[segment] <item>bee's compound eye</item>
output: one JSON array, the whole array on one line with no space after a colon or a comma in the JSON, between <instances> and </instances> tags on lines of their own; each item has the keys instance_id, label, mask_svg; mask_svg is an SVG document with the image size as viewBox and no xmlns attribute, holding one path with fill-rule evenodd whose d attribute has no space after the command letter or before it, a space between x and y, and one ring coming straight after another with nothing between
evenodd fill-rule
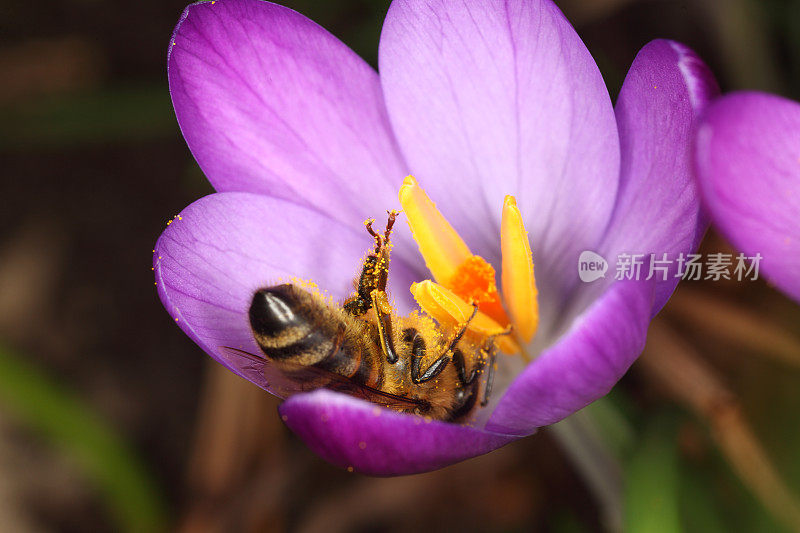
<instances>
[{"instance_id":1,"label":"bee's compound eye","mask_svg":"<svg viewBox=\"0 0 800 533\"><path fill-rule=\"evenodd\" d=\"M280 285L258 290L254 296L249 311L249 318L251 326L256 334L267 336L276 336L286 329L298 325L299 318L295 311L297 303L296 293L290 285Z\"/></svg>"},{"instance_id":2,"label":"bee's compound eye","mask_svg":"<svg viewBox=\"0 0 800 533\"><path fill-rule=\"evenodd\" d=\"M417 336L418 333L416 329L412 328L405 328L402 333L402 341L411 344Z\"/></svg>"}]
</instances>

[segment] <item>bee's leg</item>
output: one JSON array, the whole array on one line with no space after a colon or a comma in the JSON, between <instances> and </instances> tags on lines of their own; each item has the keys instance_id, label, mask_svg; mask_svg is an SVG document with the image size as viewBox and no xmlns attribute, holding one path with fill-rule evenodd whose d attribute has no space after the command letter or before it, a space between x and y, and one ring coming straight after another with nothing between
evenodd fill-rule
<instances>
[{"instance_id":1,"label":"bee's leg","mask_svg":"<svg viewBox=\"0 0 800 533\"><path fill-rule=\"evenodd\" d=\"M420 363L422 359L416 358L413 359L411 373L412 377L412 381L416 384L424 383L438 376L446 367L450 360L449 356L444 355L431 364L428 369L421 373Z\"/></svg>"},{"instance_id":2,"label":"bee's leg","mask_svg":"<svg viewBox=\"0 0 800 533\"><path fill-rule=\"evenodd\" d=\"M484 348L488 354L488 363L487 378L484 393L484 397L481 403L481 407L487 405L491 394L494 380L497 355L497 346L494 341L497 336L510 335L513 327L509 326L506 331L496 335L490 336L487 340Z\"/></svg>"},{"instance_id":3,"label":"bee's leg","mask_svg":"<svg viewBox=\"0 0 800 533\"><path fill-rule=\"evenodd\" d=\"M472 384L477 375L478 367L474 368L467 377L466 364L463 353L460 349L456 348L453 351L453 361L460 383L465 386Z\"/></svg>"},{"instance_id":4,"label":"bee's leg","mask_svg":"<svg viewBox=\"0 0 800 533\"><path fill-rule=\"evenodd\" d=\"M394 210L390 210L392 211L387 211L388 218L387 223L384 234L384 244L388 245L393 226L395 222L397 217L401 212Z\"/></svg>"},{"instance_id":5,"label":"bee's leg","mask_svg":"<svg viewBox=\"0 0 800 533\"><path fill-rule=\"evenodd\" d=\"M376 270L378 263L378 258L373 255L368 255L364 261L357 285L357 291L355 295L345 301L343 307L349 313L355 316L361 316L367 313L372 307L371 292L376 289Z\"/></svg>"},{"instance_id":6,"label":"bee's leg","mask_svg":"<svg viewBox=\"0 0 800 533\"><path fill-rule=\"evenodd\" d=\"M375 240L375 250L365 258L358 282L356 295L346 300L343 306L346 311L355 316L361 316L365 314L371 309L373 304L371 295L374 290L385 292L388 279L389 255L389 241L392 228L399 213L395 211L390 211L384 235L378 234L372 227L374 219L366 220L365 225L368 232Z\"/></svg>"},{"instance_id":7,"label":"bee's leg","mask_svg":"<svg viewBox=\"0 0 800 533\"><path fill-rule=\"evenodd\" d=\"M425 348L424 341L420 336L415 337L412 348L413 357L412 368L412 381L419 383L432 379L442 371L450 360L448 353L453 352L453 361L460 381L465 385L472 383L476 375L476 369L473 370L468 377L466 373L465 362L463 354L456 346L466 332L469 324L476 315L478 310L478 306L473 304L473 310L472 314L453 339L440 357L420 376L420 363L425 354Z\"/></svg>"},{"instance_id":8,"label":"bee's leg","mask_svg":"<svg viewBox=\"0 0 800 533\"><path fill-rule=\"evenodd\" d=\"M412 382L416 384L423 383L435 378L443 371L451 359L446 353L433 362L424 372L421 369L421 363L426 353L426 346L423 337L416 335L412 344L412 357L411 374Z\"/></svg>"},{"instance_id":9,"label":"bee's leg","mask_svg":"<svg viewBox=\"0 0 800 533\"><path fill-rule=\"evenodd\" d=\"M393 364L397 362L398 357L393 345L392 336L391 309L387 300L386 293L376 289L371 292L371 301L377 316L377 324L382 350L387 362Z\"/></svg>"},{"instance_id":10,"label":"bee's leg","mask_svg":"<svg viewBox=\"0 0 800 533\"><path fill-rule=\"evenodd\" d=\"M489 354L487 376L484 392L484 396L481 402L482 407L487 405L492 391L494 379L497 354L497 349L493 342L489 349Z\"/></svg>"},{"instance_id":11,"label":"bee's leg","mask_svg":"<svg viewBox=\"0 0 800 533\"><path fill-rule=\"evenodd\" d=\"M374 219L368 219L365 223L367 230L376 240L376 254L382 246L389 243L391 232L396 219L400 212L395 210L387 211L388 218L386 228L382 237L376 233L372 227L372 223L374 223Z\"/></svg>"},{"instance_id":12,"label":"bee's leg","mask_svg":"<svg viewBox=\"0 0 800 533\"><path fill-rule=\"evenodd\" d=\"M446 349L444 353L454 350L456 346L466 332L470 323L474 318L478 311L478 306L473 303L473 309L472 313Z\"/></svg>"},{"instance_id":13,"label":"bee's leg","mask_svg":"<svg viewBox=\"0 0 800 533\"><path fill-rule=\"evenodd\" d=\"M377 235L372 229L370 224L367 229L376 240L376 247L374 255L376 264L374 271L374 287L380 291L385 293L388 280L388 273L390 257L390 236L399 211L387 211L388 216L387 223L383 236Z\"/></svg>"},{"instance_id":14,"label":"bee's leg","mask_svg":"<svg viewBox=\"0 0 800 533\"><path fill-rule=\"evenodd\" d=\"M375 240L376 245L374 254L378 255L383 247L384 243L384 237L380 235L373 229L372 225L376 220L371 218L372 219L367 219L364 223L367 231Z\"/></svg>"}]
</instances>

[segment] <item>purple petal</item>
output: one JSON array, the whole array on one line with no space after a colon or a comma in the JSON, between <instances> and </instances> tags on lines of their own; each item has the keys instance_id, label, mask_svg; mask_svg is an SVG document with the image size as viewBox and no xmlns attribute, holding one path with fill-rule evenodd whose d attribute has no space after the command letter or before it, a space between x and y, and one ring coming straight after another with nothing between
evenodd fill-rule
<instances>
[{"instance_id":1,"label":"purple petal","mask_svg":"<svg viewBox=\"0 0 800 533\"><path fill-rule=\"evenodd\" d=\"M665 40L657 40L648 44L639 52L628 73L616 105L616 112L621 144L622 162L619 197L600 254L613 263L619 253L656 254L659 260L664 252L673 258L680 253L689 253L695 250L706 227L700 213L700 199L694 177L692 143L698 115L718 92L718 87L710 71L692 51L681 44ZM654 313L664 305L677 284L675 263L666 280L656 272L657 285Z\"/></svg>"},{"instance_id":2,"label":"purple petal","mask_svg":"<svg viewBox=\"0 0 800 533\"><path fill-rule=\"evenodd\" d=\"M339 220L355 224L397 205L397 191L407 171L388 125L379 79L376 72L346 46L314 22L285 7L258 0L221 0L193 4L186 8L172 38L168 62L170 89L179 125L196 160L217 190L259 192L313 206Z\"/></svg>"},{"instance_id":3,"label":"purple petal","mask_svg":"<svg viewBox=\"0 0 800 533\"><path fill-rule=\"evenodd\" d=\"M605 395L622 376L643 350L652 307L654 287L652 282L625 281L616 283L581 316L576 319L571 330L554 345L539 356L513 381L491 416L486 426L487 431L507 434L524 435L530 434L538 427L557 422Z\"/></svg>"},{"instance_id":4,"label":"purple petal","mask_svg":"<svg viewBox=\"0 0 800 533\"><path fill-rule=\"evenodd\" d=\"M530 234L544 311L555 309L566 286L574 284L577 276L572 275L580 252L595 245L607 223L616 195L619 167L619 146L611 101L598 68L573 28L550 0L507 2L496 0L394 0L386 18L380 44L380 71L389 114L401 148L414 174L475 252L498 265L498 236L503 195L515 195Z\"/></svg>"},{"instance_id":5,"label":"purple petal","mask_svg":"<svg viewBox=\"0 0 800 533\"><path fill-rule=\"evenodd\" d=\"M315 211L281 200L251 193L218 193L203 198L190 205L169 225L157 242L154 257L154 268L158 292L166 309L184 331L211 356L236 373L268 390L270 380L281 379L268 367L257 365L222 348L227 347L242 349L254 354L260 353L251 333L247 312L254 293L259 288L297 279L313 281L335 298L340 299L352 291L352 283L364 254L373 243L362 227L352 228L342 225ZM390 280L400 308L410 308L408 269L399 261L393 260Z\"/></svg>"},{"instance_id":6,"label":"purple petal","mask_svg":"<svg viewBox=\"0 0 800 533\"><path fill-rule=\"evenodd\" d=\"M512 441L515 437L492 434L466 426L436 421L426 420L421 417L397 413L355 398L323 389L309 393L293 396L278 408L284 421L313 451L331 463L370 475L403 475L431 471L473 457L487 453Z\"/></svg>"},{"instance_id":7,"label":"purple petal","mask_svg":"<svg viewBox=\"0 0 800 533\"><path fill-rule=\"evenodd\" d=\"M713 105L705 115L697 137L697 162L699 178L704 198L714 222L733 244L747 256L753 257L760 253L763 257L760 268L768 279L791 297L800 301L800 104L777 96L748 92L726 96Z\"/></svg>"}]
</instances>

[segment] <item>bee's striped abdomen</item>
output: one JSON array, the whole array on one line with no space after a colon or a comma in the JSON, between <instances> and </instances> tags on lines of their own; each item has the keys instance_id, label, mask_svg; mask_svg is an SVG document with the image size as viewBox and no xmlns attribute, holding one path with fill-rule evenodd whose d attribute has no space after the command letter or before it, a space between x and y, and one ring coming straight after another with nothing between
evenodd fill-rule
<instances>
[{"instance_id":1,"label":"bee's striped abdomen","mask_svg":"<svg viewBox=\"0 0 800 533\"><path fill-rule=\"evenodd\" d=\"M348 316L341 316L329 309L314 295L294 285L285 284L258 290L255 294L249 310L249 318L256 342L267 357L290 374L311 366L350 379L354 382L371 386L379 386L382 380L382 368L374 350L369 347L360 336L351 334L342 320L357 320Z\"/></svg>"},{"instance_id":2,"label":"bee's striped abdomen","mask_svg":"<svg viewBox=\"0 0 800 533\"><path fill-rule=\"evenodd\" d=\"M250 322L256 341L266 356L278 363L283 362L304 366L315 365L337 350L337 345L342 343L343 334L336 324L331 324L320 311L318 303L314 300L314 296L294 285L286 284L258 290L255 294L249 310Z\"/></svg>"}]
</instances>

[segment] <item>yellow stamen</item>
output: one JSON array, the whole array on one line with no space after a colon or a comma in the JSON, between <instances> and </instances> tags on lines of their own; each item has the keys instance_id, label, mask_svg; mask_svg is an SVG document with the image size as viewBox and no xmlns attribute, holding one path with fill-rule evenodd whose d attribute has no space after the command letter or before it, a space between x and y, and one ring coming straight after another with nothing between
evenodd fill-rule
<instances>
[{"instance_id":1,"label":"yellow stamen","mask_svg":"<svg viewBox=\"0 0 800 533\"><path fill-rule=\"evenodd\" d=\"M399 198L414 239L417 243L428 268L438 283L447 284L462 263L472 256L470 250L458 234L439 211L436 206L418 184L413 176L407 176L404 181L399 193Z\"/></svg>"},{"instance_id":2,"label":"yellow stamen","mask_svg":"<svg viewBox=\"0 0 800 533\"><path fill-rule=\"evenodd\" d=\"M509 324L508 316L503 308L496 284L494 268L480 256L473 255L465 243L420 186L413 176L407 176L399 193L400 201L410 227L428 268L437 282L447 287L464 300L477 303L482 311L504 326Z\"/></svg>"},{"instance_id":3,"label":"yellow stamen","mask_svg":"<svg viewBox=\"0 0 800 533\"><path fill-rule=\"evenodd\" d=\"M529 342L533 337L537 329L539 316L538 311L537 289L535 283L534 268L528 235L525 229L521 215L513 196L506 196L503 207L501 227L502 277L502 290L507 308L517 335L524 342Z\"/></svg>"},{"instance_id":4,"label":"yellow stamen","mask_svg":"<svg viewBox=\"0 0 800 533\"><path fill-rule=\"evenodd\" d=\"M438 321L453 326L464 323L472 313L472 303L479 305L479 312L468 327L468 331L485 338L507 331L509 323L514 325L514 336L499 336L496 343L507 353L521 352L519 343L527 343L534 337L538 324L538 304L531 250L520 212L513 197L507 196L504 203L501 230L503 300L497 290L494 268L481 257L473 255L466 244L419 185L413 176L407 176L399 192L400 201L413 234L428 268L439 285L429 281L413 285L411 290L423 310Z\"/></svg>"},{"instance_id":5,"label":"yellow stamen","mask_svg":"<svg viewBox=\"0 0 800 533\"><path fill-rule=\"evenodd\" d=\"M412 284L411 291L416 301L425 312L439 323L448 324L454 327L467 321L473 312L473 306L448 289L429 280ZM496 341L502 351L510 354L520 352L520 347L511 337L502 335L507 329L483 312L479 311L469 324L467 331L475 334L482 338L497 336Z\"/></svg>"}]
</instances>

